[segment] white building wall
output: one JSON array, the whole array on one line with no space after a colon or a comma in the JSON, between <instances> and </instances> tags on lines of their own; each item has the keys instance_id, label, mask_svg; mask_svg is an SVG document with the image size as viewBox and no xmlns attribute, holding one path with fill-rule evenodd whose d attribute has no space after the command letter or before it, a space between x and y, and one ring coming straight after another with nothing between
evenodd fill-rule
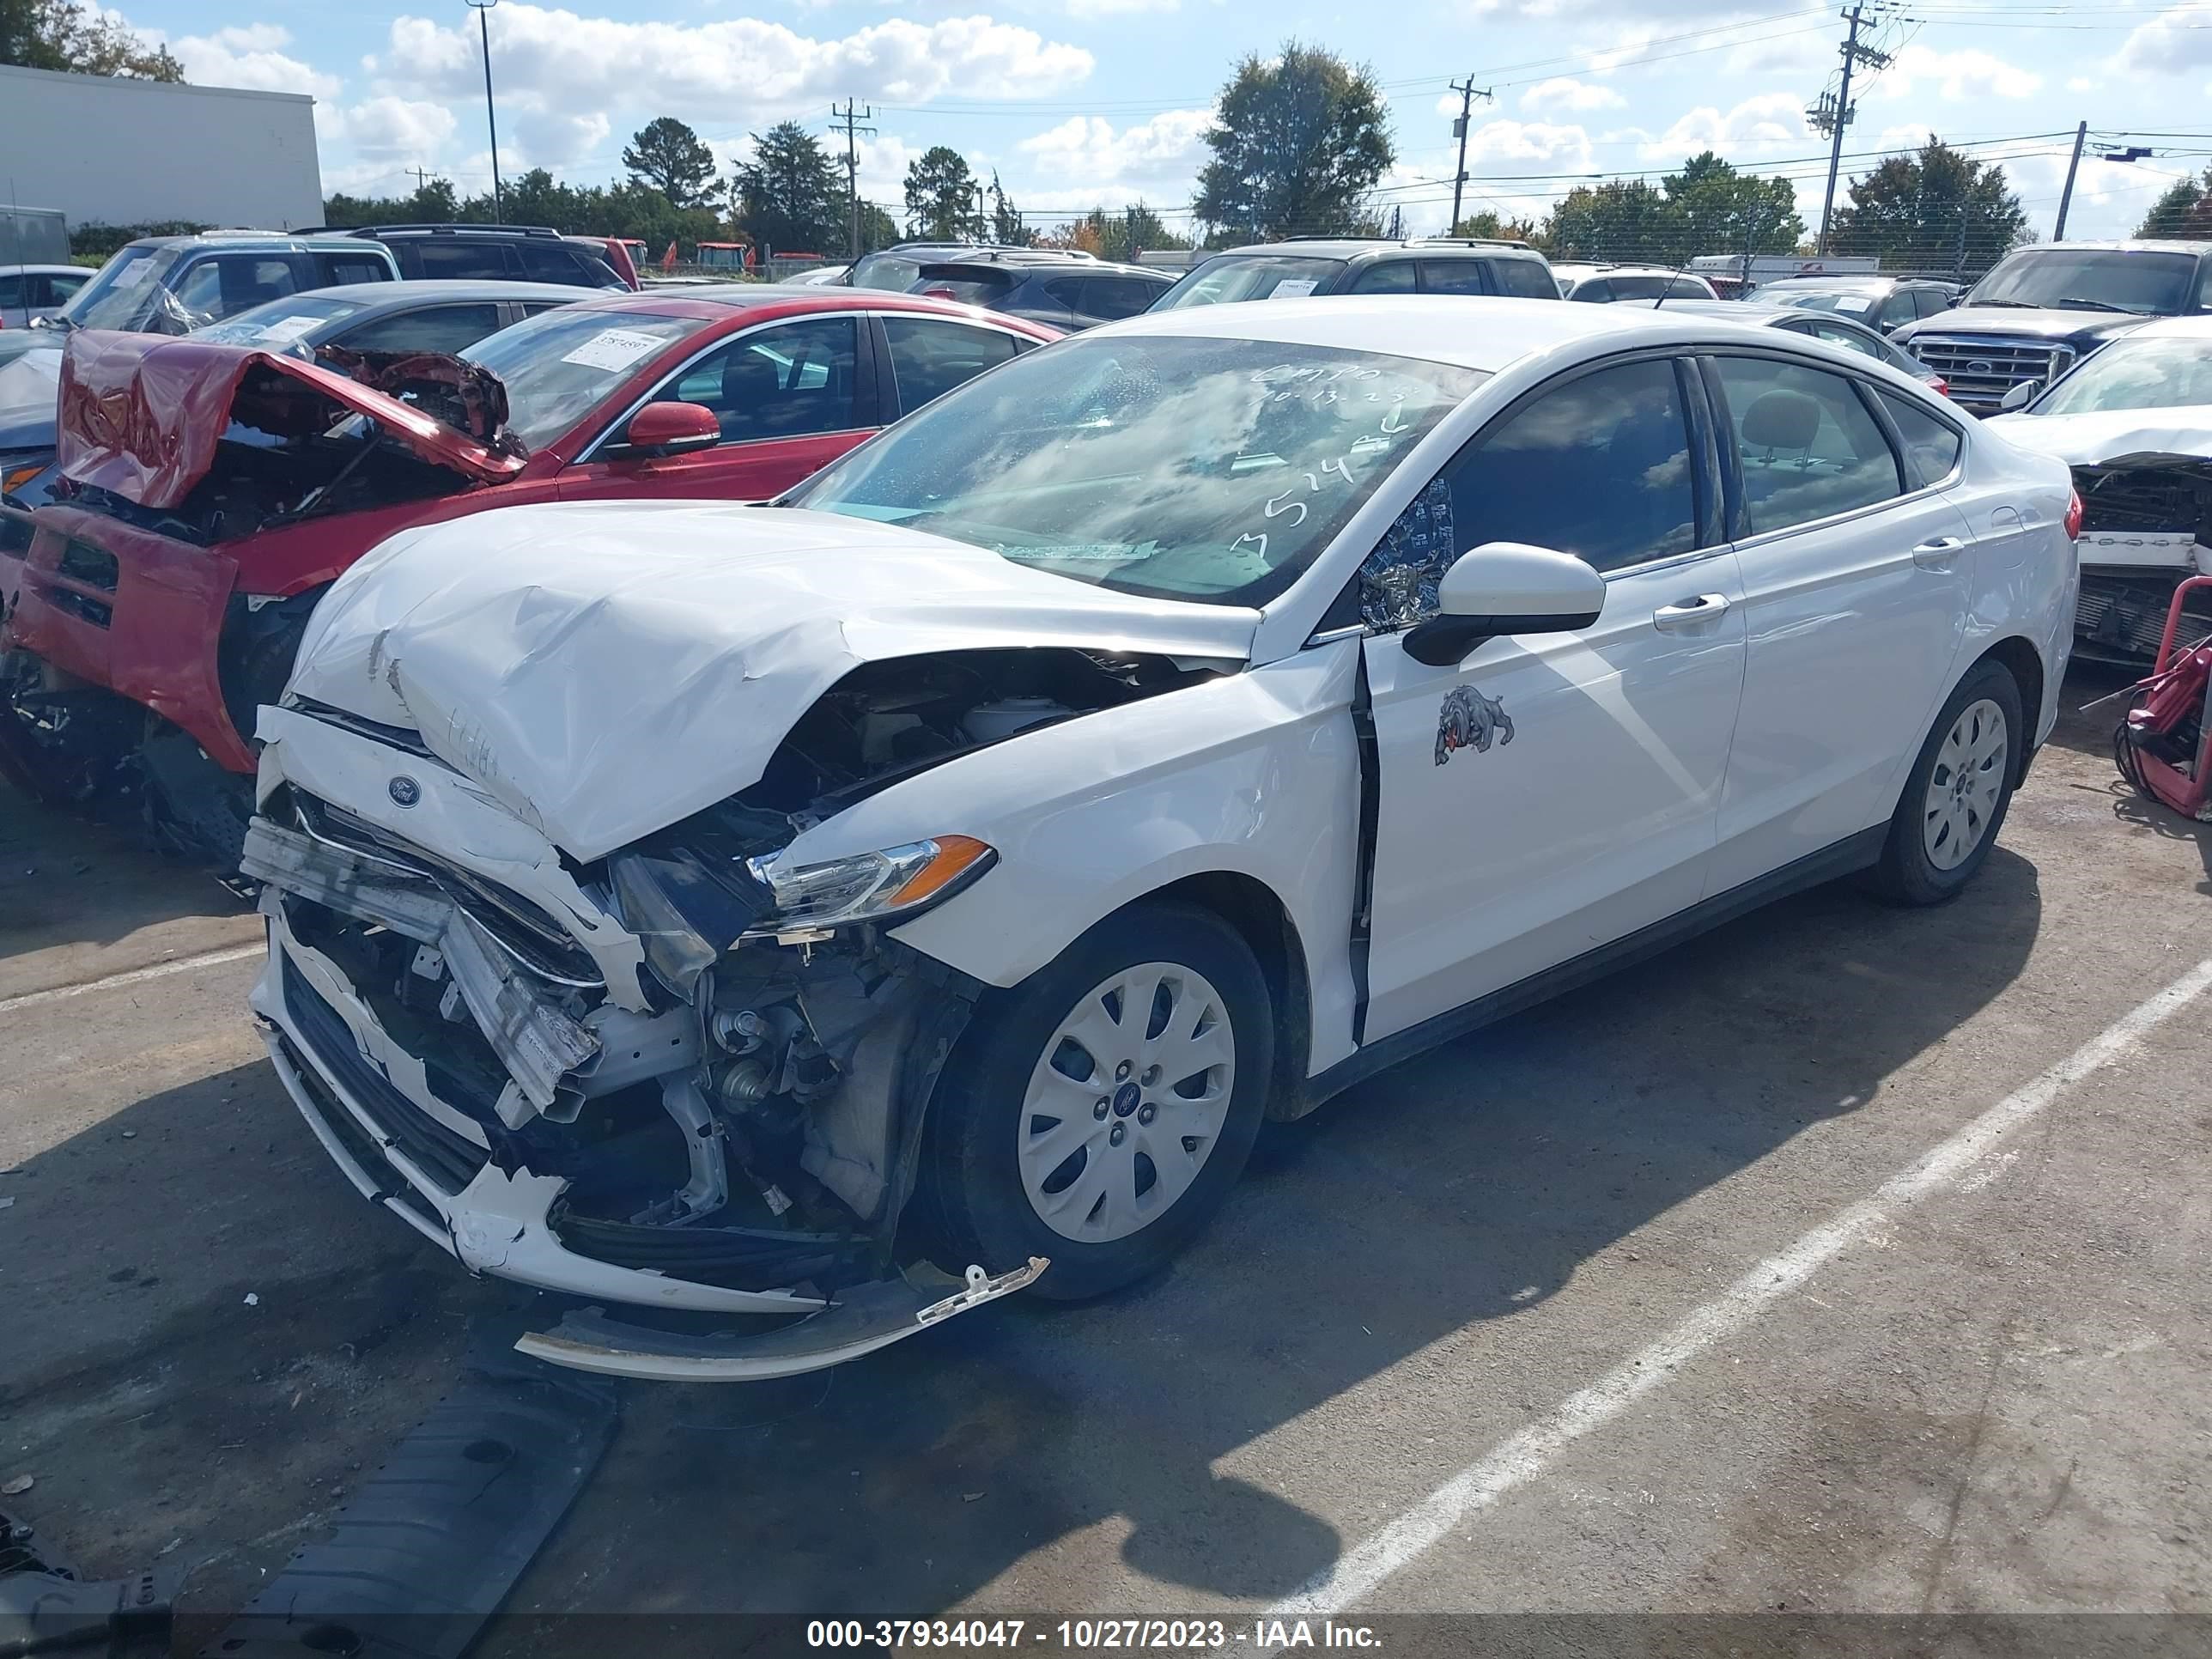
<instances>
[{"instance_id":1,"label":"white building wall","mask_svg":"<svg viewBox=\"0 0 2212 1659\"><path fill-rule=\"evenodd\" d=\"M184 220L217 227L287 229L321 223L323 194L310 96L174 84L0 66L0 188L23 202L64 210L72 228L97 222L120 226Z\"/></svg>"}]
</instances>

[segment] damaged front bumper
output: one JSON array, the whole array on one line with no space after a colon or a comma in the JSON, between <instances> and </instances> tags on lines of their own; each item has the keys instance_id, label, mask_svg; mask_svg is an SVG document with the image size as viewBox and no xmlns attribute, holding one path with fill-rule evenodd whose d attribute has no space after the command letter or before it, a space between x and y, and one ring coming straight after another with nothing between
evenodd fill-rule
<instances>
[{"instance_id":1,"label":"damaged front bumper","mask_svg":"<svg viewBox=\"0 0 2212 1659\"><path fill-rule=\"evenodd\" d=\"M822 1060L830 1077L810 1097L830 1143L785 1163L780 1185L759 1176L744 1120L716 1093L701 1009L654 999L638 971L642 945L535 834L441 764L292 711L268 711L262 797L360 802L364 775L384 782L406 763L406 841L349 811L256 818L244 866L263 883L270 956L251 1000L280 1079L319 1140L354 1186L471 1268L595 1304L517 1343L522 1352L585 1370L665 1379L747 1380L795 1374L859 1357L1030 1283L1047 1264L1038 1257L995 1275L970 1266L963 1280L896 1256L892 1246L906 1180L865 1181L841 1124L883 1110L893 1146L912 1152L921 1101L896 1099L913 1069L872 1053L866 1031ZM880 1029L908 1034L931 993L893 984ZM516 925L517 916L562 924L574 946L563 953ZM834 987L823 988L824 1026L836 1017Z\"/></svg>"}]
</instances>

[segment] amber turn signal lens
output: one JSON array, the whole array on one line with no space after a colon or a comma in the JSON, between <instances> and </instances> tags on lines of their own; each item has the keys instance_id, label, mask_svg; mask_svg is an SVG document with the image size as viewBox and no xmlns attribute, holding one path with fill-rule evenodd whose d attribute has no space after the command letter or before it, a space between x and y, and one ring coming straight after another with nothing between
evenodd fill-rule
<instances>
[{"instance_id":1,"label":"amber turn signal lens","mask_svg":"<svg viewBox=\"0 0 2212 1659\"><path fill-rule=\"evenodd\" d=\"M897 890L891 901L891 908L902 908L919 902L940 890L993 852L988 844L970 837L955 835L933 837L939 850L935 857Z\"/></svg>"}]
</instances>

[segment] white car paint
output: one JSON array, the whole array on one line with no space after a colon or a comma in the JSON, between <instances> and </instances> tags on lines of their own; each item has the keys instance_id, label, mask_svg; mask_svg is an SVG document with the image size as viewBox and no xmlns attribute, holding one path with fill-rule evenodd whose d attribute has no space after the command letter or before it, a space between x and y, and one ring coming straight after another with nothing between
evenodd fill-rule
<instances>
[{"instance_id":1,"label":"white car paint","mask_svg":"<svg viewBox=\"0 0 2212 1659\"><path fill-rule=\"evenodd\" d=\"M2212 459L2212 404L2047 416L2017 411L1990 417L1985 424L2020 447L2057 458L2071 466L2099 466L2172 457ZM2192 530L2179 526L2170 531L2085 531L2077 545L2084 569L2171 571L2185 574L2212 574L2212 548L2201 544Z\"/></svg>"},{"instance_id":2,"label":"white car paint","mask_svg":"<svg viewBox=\"0 0 2212 1659\"><path fill-rule=\"evenodd\" d=\"M1206 660L1231 672L1040 727L908 775L799 832L779 860L802 866L952 834L987 842L998 861L969 888L890 932L922 957L988 986L1018 986L1096 921L1188 876L1233 877L1273 894L1296 938L1306 1084L1324 1091L1380 1044L1881 828L1937 706L1992 643L2026 641L2043 672L2033 736L2049 732L2070 635L2075 559L2062 530L2067 472L1964 422L1916 383L1852 353L1728 319L1537 301L1348 297L1148 314L1083 337L1227 338L1333 346L1459 363L1492 374L1410 450L1295 581L1258 609L1139 599L1044 574L915 530L793 509L611 502L509 509L404 535L349 570L317 614L288 694L422 735L428 762L304 711L264 710L263 799L293 781L437 857L510 888L562 921L631 1006L642 951L580 867L748 785L812 700L856 665L975 646L1066 644ZM1961 432L1966 459L1950 478L1838 519L1609 572L1598 622L1578 630L1494 638L1446 668L1416 663L1400 633L1323 625L1370 550L1443 464L1528 392L1622 350L1699 346L1748 349L1876 381ZM454 1241L520 1219L528 1268L455 1243L471 1265L617 1302L666 1304L672 1280L573 1258L530 1222L501 1177L499 1203L436 1196ZM1513 732L1443 765L1438 706L1461 687L1501 705ZM697 1376L687 1360L593 1348L594 1368ZM1359 918L1363 776L1376 804L1370 914ZM325 960L319 984L359 1036L376 1021ZM272 970L255 1003L273 1027L297 1030ZM1374 767L1361 767L1361 684L1374 730ZM421 1078L402 1063L386 1073L411 1095ZM1916 560L1914 549L1947 538L1944 557Z\"/></svg>"}]
</instances>

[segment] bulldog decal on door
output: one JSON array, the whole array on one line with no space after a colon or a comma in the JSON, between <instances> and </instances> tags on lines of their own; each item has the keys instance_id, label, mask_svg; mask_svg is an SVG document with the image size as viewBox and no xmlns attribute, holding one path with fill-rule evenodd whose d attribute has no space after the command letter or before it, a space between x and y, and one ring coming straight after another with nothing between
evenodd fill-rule
<instances>
[{"instance_id":1,"label":"bulldog decal on door","mask_svg":"<svg viewBox=\"0 0 2212 1659\"><path fill-rule=\"evenodd\" d=\"M1435 765L1443 766L1455 750L1471 747L1477 752L1487 752L1494 739L1501 744L1511 743L1516 730L1500 700L1489 697L1471 685L1460 685L1449 691L1441 706L1434 753Z\"/></svg>"}]
</instances>

